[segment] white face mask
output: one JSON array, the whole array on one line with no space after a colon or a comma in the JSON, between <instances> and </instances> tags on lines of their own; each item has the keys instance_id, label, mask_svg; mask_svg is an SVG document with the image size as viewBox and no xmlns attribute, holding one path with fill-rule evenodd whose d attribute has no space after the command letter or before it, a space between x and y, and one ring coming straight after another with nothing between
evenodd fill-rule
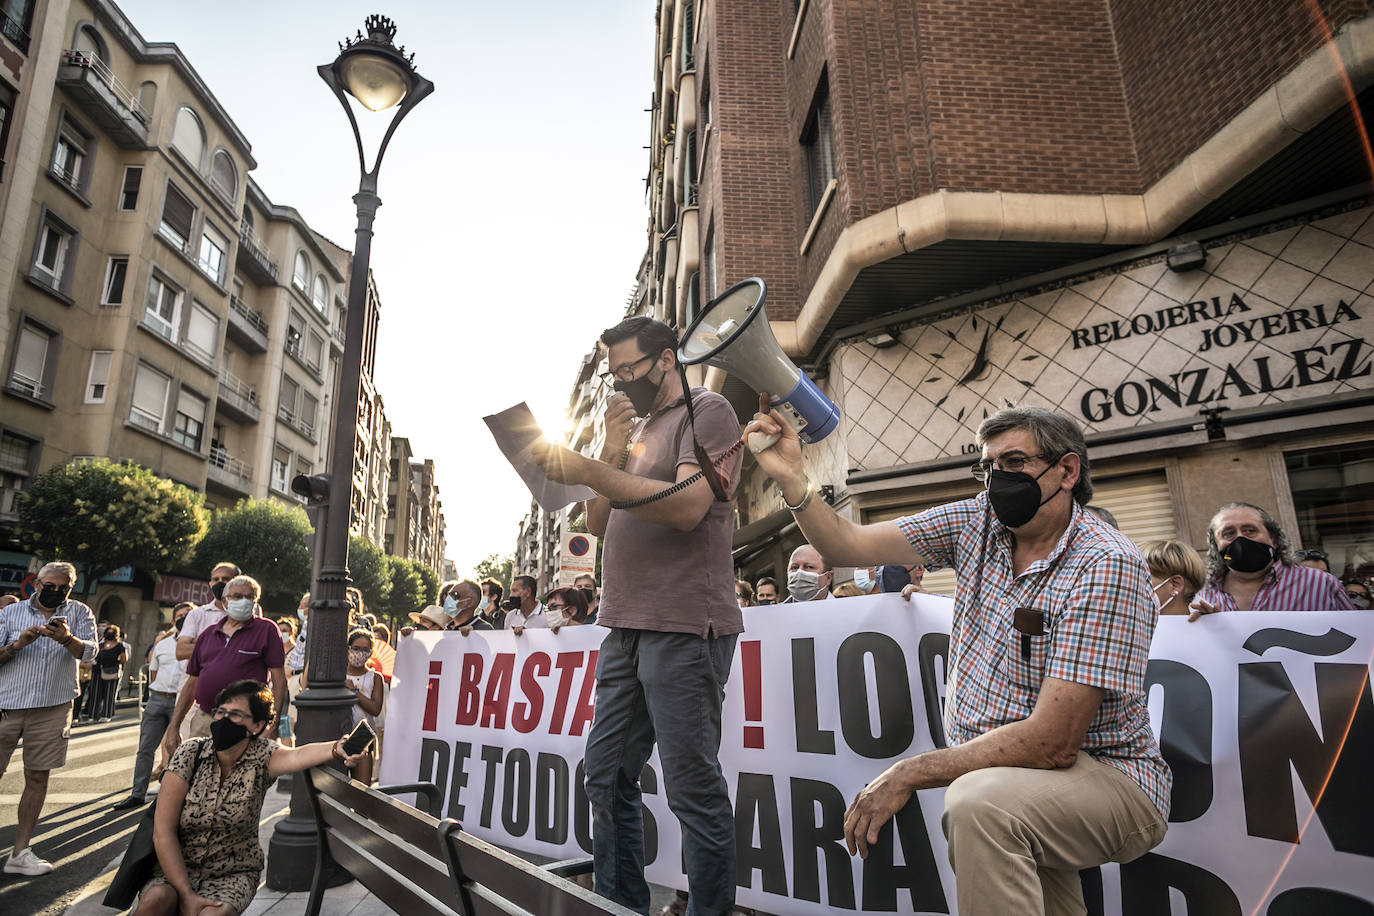
<instances>
[{"instance_id":1,"label":"white face mask","mask_svg":"<svg viewBox=\"0 0 1374 916\"><path fill-rule=\"evenodd\" d=\"M236 621L245 621L249 619L253 616L255 605L254 599L248 598L230 599L227 603L227 613L230 618Z\"/></svg>"},{"instance_id":2,"label":"white face mask","mask_svg":"<svg viewBox=\"0 0 1374 916\"><path fill-rule=\"evenodd\" d=\"M544 612L544 616L547 623L550 628L558 628L563 626L568 622L568 618L561 609L553 609L545 607Z\"/></svg>"},{"instance_id":3,"label":"white face mask","mask_svg":"<svg viewBox=\"0 0 1374 916\"><path fill-rule=\"evenodd\" d=\"M822 574L816 573L801 569L789 571L788 578L788 589L792 597L799 602L813 600L820 591L819 581Z\"/></svg>"},{"instance_id":4,"label":"white face mask","mask_svg":"<svg viewBox=\"0 0 1374 916\"><path fill-rule=\"evenodd\" d=\"M1167 577L1157 585L1154 586L1152 590L1155 594L1157 605L1157 609L1161 611L1177 596L1178 592L1176 591L1167 598L1161 599L1159 595L1159 589L1163 586L1168 584L1169 580Z\"/></svg>"}]
</instances>

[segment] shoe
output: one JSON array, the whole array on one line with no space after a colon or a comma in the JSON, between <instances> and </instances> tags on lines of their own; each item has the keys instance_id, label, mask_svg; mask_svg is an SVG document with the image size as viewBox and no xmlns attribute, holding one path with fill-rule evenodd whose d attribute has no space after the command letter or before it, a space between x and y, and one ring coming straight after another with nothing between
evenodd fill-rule
<instances>
[{"instance_id":1,"label":"shoe","mask_svg":"<svg viewBox=\"0 0 1374 916\"><path fill-rule=\"evenodd\" d=\"M111 721L112 717L107 716L99 719L98 721L101 723L106 723Z\"/></svg>"},{"instance_id":2,"label":"shoe","mask_svg":"<svg viewBox=\"0 0 1374 916\"><path fill-rule=\"evenodd\" d=\"M146 794L148 796L152 796L157 795L160 790L160 783L153 783L149 785Z\"/></svg>"},{"instance_id":3,"label":"shoe","mask_svg":"<svg viewBox=\"0 0 1374 916\"><path fill-rule=\"evenodd\" d=\"M49 862L39 859L29 847L16 854L12 853L3 866L4 873L34 876L43 875L52 871L53 867Z\"/></svg>"},{"instance_id":4,"label":"shoe","mask_svg":"<svg viewBox=\"0 0 1374 916\"><path fill-rule=\"evenodd\" d=\"M113 811L124 811L139 807L147 803L145 798L131 796L111 806Z\"/></svg>"}]
</instances>

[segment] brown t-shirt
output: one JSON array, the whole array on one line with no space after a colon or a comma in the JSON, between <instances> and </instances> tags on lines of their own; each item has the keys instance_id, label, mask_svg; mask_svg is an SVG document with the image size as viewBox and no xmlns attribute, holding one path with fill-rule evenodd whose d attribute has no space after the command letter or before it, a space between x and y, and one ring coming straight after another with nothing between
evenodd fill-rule
<instances>
[{"instance_id":1,"label":"brown t-shirt","mask_svg":"<svg viewBox=\"0 0 1374 916\"><path fill-rule=\"evenodd\" d=\"M631 510L610 510L602 557L603 586L597 623L606 626L681 633L728 635L743 632L743 619L736 597L732 553L734 518L733 494L738 483L743 450L737 450L721 470L721 478L732 495L730 503L714 500L702 521L693 530L684 532L636 517ZM635 443L625 469L629 474L672 483L681 464L696 464L685 401L680 399L647 419L637 421L630 440ZM740 438L740 426L728 401L721 395L700 387L693 390L697 434L708 455L715 461Z\"/></svg>"}]
</instances>

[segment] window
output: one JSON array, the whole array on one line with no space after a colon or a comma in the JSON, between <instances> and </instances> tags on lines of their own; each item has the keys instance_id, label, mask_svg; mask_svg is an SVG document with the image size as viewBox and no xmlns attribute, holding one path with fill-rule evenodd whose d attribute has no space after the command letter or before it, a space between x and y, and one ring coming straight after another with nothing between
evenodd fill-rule
<instances>
[{"instance_id":1,"label":"window","mask_svg":"<svg viewBox=\"0 0 1374 916\"><path fill-rule=\"evenodd\" d=\"M111 257L108 261L101 301L101 305L117 305L122 304L129 263L129 257Z\"/></svg>"},{"instance_id":2,"label":"window","mask_svg":"<svg viewBox=\"0 0 1374 916\"><path fill-rule=\"evenodd\" d=\"M185 251L192 236L195 208L190 199L176 188L172 183L168 181L159 232L179 250Z\"/></svg>"},{"instance_id":3,"label":"window","mask_svg":"<svg viewBox=\"0 0 1374 916\"><path fill-rule=\"evenodd\" d=\"M272 489L284 494L288 492L288 486L287 475L291 460L291 451L279 445L274 450L271 467L270 485Z\"/></svg>"},{"instance_id":4,"label":"window","mask_svg":"<svg viewBox=\"0 0 1374 916\"><path fill-rule=\"evenodd\" d=\"M170 378L147 365L140 363L136 370L129 417L130 421L155 433L162 433L170 387Z\"/></svg>"},{"instance_id":5,"label":"window","mask_svg":"<svg viewBox=\"0 0 1374 916\"><path fill-rule=\"evenodd\" d=\"M172 144L198 172L201 168L205 140L204 133L199 119L191 109L183 106L177 113L173 131Z\"/></svg>"},{"instance_id":6,"label":"window","mask_svg":"<svg viewBox=\"0 0 1374 916\"><path fill-rule=\"evenodd\" d=\"M25 488L29 476L33 470L37 443L4 431L0 436L0 518L12 519L18 513L18 502Z\"/></svg>"},{"instance_id":7,"label":"window","mask_svg":"<svg viewBox=\"0 0 1374 916\"><path fill-rule=\"evenodd\" d=\"M141 185L142 167L138 166L127 166L124 171L123 181L120 195L118 208L123 211L132 211L136 209Z\"/></svg>"},{"instance_id":8,"label":"window","mask_svg":"<svg viewBox=\"0 0 1374 916\"><path fill-rule=\"evenodd\" d=\"M324 338L311 329L308 334L305 352L305 361L308 367L317 373L320 371L322 365Z\"/></svg>"},{"instance_id":9,"label":"window","mask_svg":"<svg viewBox=\"0 0 1374 916\"><path fill-rule=\"evenodd\" d=\"M225 150L221 149L215 152L212 158L210 176L210 184L226 197L232 200L236 197L237 187L237 171L232 159Z\"/></svg>"},{"instance_id":10,"label":"window","mask_svg":"<svg viewBox=\"0 0 1374 916\"><path fill-rule=\"evenodd\" d=\"M13 365L8 384L10 389L35 398L49 399L50 393L45 388L45 374L49 368L49 350L54 336L40 328L26 322L20 326Z\"/></svg>"},{"instance_id":11,"label":"window","mask_svg":"<svg viewBox=\"0 0 1374 916\"><path fill-rule=\"evenodd\" d=\"M62 286L66 273L68 256L73 236L63 228L51 222L46 222L40 227L38 249L34 266L34 271L38 278L54 288Z\"/></svg>"},{"instance_id":12,"label":"window","mask_svg":"<svg viewBox=\"0 0 1374 916\"><path fill-rule=\"evenodd\" d=\"M318 404L317 398L307 392L302 392L302 402L299 421L299 428L308 435L314 435Z\"/></svg>"},{"instance_id":13,"label":"window","mask_svg":"<svg viewBox=\"0 0 1374 916\"><path fill-rule=\"evenodd\" d=\"M218 318L198 302L192 304L182 345L194 356L206 362L213 362L218 349L219 335Z\"/></svg>"},{"instance_id":14,"label":"window","mask_svg":"<svg viewBox=\"0 0 1374 916\"><path fill-rule=\"evenodd\" d=\"M823 72L812 108L812 112L801 139L807 175L808 213L814 213L819 206L823 195L829 183L835 176L833 141L833 131L829 101L827 77Z\"/></svg>"},{"instance_id":15,"label":"window","mask_svg":"<svg viewBox=\"0 0 1374 916\"><path fill-rule=\"evenodd\" d=\"M293 425L297 422L297 409L300 387L290 376L283 375L279 403L279 415L289 423Z\"/></svg>"},{"instance_id":16,"label":"window","mask_svg":"<svg viewBox=\"0 0 1374 916\"><path fill-rule=\"evenodd\" d=\"M181 292L171 286L159 275L155 273L150 277L144 320L147 325L168 340L175 342L179 323Z\"/></svg>"},{"instance_id":17,"label":"window","mask_svg":"<svg viewBox=\"0 0 1374 916\"><path fill-rule=\"evenodd\" d=\"M155 109L157 90L156 84L151 81L145 81L139 87L136 99L136 108L135 112L146 124L151 118Z\"/></svg>"},{"instance_id":18,"label":"window","mask_svg":"<svg viewBox=\"0 0 1374 916\"><path fill-rule=\"evenodd\" d=\"M293 310L288 317L288 328L285 348L288 353L298 358L302 357L305 328L305 320Z\"/></svg>"},{"instance_id":19,"label":"window","mask_svg":"<svg viewBox=\"0 0 1374 916\"><path fill-rule=\"evenodd\" d=\"M313 289L312 300L314 306L321 315L326 315L328 306L328 289L327 282L323 274L317 274L315 278Z\"/></svg>"},{"instance_id":20,"label":"window","mask_svg":"<svg viewBox=\"0 0 1374 916\"><path fill-rule=\"evenodd\" d=\"M227 238L206 220L204 225L200 247L199 264L202 271L222 288L225 282L227 262L226 255L229 244Z\"/></svg>"},{"instance_id":21,"label":"window","mask_svg":"<svg viewBox=\"0 0 1374 916\"><path fill-rule=\"evenodd\" d=\"M709 126L711 123L711 92L708 78L702 80L703 82L700 97L698 119L698 124Z\"/></svg>"},{"instance_id":22,"label":"window","mask_svg":"<svg viewBox=\"0 0 1374 916\"><path fill-rule=\"evenodd\" d=\"M3 179L3 164L6 155L10 125L17 96L14 90L2 81L0 81L0 179Z\"/></svg>"},{"instance_id":23,"label":"window","mask_svg":"<svg viewBox=\"0 0 1374 916\"><path fill-rule=\"evenodd\" d=\"M308 258L303 250L298 250L294 263L292 283L302 294L306 293L309 285L310 265Z\"/></svg>"},{"instance_id":24,"label":"window","mask_svg":"<svg viewBox=\"0 0 1374 916\"><path fill-rule=\"evenodd\" d=\"M113 352L108 350L92 351L92 355L84 401L88 404L99 404L104 403L108 384Z\"/></svg>"},{"instance_id":25,"label":"window","mask_svg":"<svg viewBox=\"0 0 1374 916\"><path fill-rule=\"evenodd\" d=\"M1286 453L1284 457L1299 530L1287 532L1295 547L1322 550L1328 557L1330 572L1339 578L1357 577L1367 579L1374 576L1374 454L1370 440Z\"/></svg>"},{"instance_id":26,"label":"window","mask_svg":"<svg viewBox=\"0 0 1374 916\"><path fill-rule=\"evenodd\" d=\"M71 189L79 192L83 185L83 172L86 155L86 141L74 133L65 123L59 130L53 156L51 167L52 174L62 183Z\"/></svg>"},{"instance_id":27,"label":"window","mask_svg":"<svg viewBox=\"0 0 1374 916\"><path fill-rule=\"evenodd\" d=\"M207 401L184 388L178 392L177 406L172 433L173 440L187 448L198 451L201 447Z\"/></svg>"}]
</instances>

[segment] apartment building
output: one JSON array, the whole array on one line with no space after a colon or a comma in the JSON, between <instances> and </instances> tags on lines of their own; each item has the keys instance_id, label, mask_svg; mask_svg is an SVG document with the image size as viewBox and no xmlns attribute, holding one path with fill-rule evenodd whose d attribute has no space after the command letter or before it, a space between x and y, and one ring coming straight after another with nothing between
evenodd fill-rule
<instances>
[{"instance_id":1,"label":"apartment building","mask_svg":"<svg viewBox=\"0 0 1374 916\"><path fill-rule=\"evenodd\" d=\"M435 472L435 465L432 459L410 461L410 475L415 494L415 500L411 505L411 513L418 518L418 536L415 546L416 552L410 557L425 564L438 573L442 570L447 548L446 537L446 525Z\"/></svg>"},{"instance_id":2,"label":"apartment building","mask_svg":"<svg viewBox=\"0 0 1374 916\"><path fill-rule=\"evenodd\" d=\"M388 554L404 558L418 557L421 551L419 493L410 469L414 454L408 438L393 436L390 445L390 462L387 503L387 516L384 537L384 548Z\"/></svg>"},{"instance_id":3,"label":"apartment building","mask_svg":"<svg viewBox=\"0 0 1374 916\"><path fill-rule=\"evenodd\" d=\"M977 492L969 467L979 421L1009 403L1037 405L1070 413L1087 430L1099 503L1114 512L1133 539L1176 536L1201 546L1214 507L1239 498L1270 507L1296 542L1328 551L1335 572L1374 569L1374 479L1371 468L1374 230L1367 134L1374 77L1374 17L1368 4L1308 4L1279 0L1074 0L1048 7L1007 2L790 0L737 4L660 0L652 56L655 87L650 129L647 309L681 327L713 296L751 275L765 278L770 325L784 350L815 377L844 414L840 429L806 453L811 479L850 518L876 522ZM747 460L735 546L741 575L778 574L800 536L770 483ZM756 407L756 393L714 370L705 377L747 417ZM946 572L926 579L940 591L955 584Z\"/></svg>"}]
</instances>

